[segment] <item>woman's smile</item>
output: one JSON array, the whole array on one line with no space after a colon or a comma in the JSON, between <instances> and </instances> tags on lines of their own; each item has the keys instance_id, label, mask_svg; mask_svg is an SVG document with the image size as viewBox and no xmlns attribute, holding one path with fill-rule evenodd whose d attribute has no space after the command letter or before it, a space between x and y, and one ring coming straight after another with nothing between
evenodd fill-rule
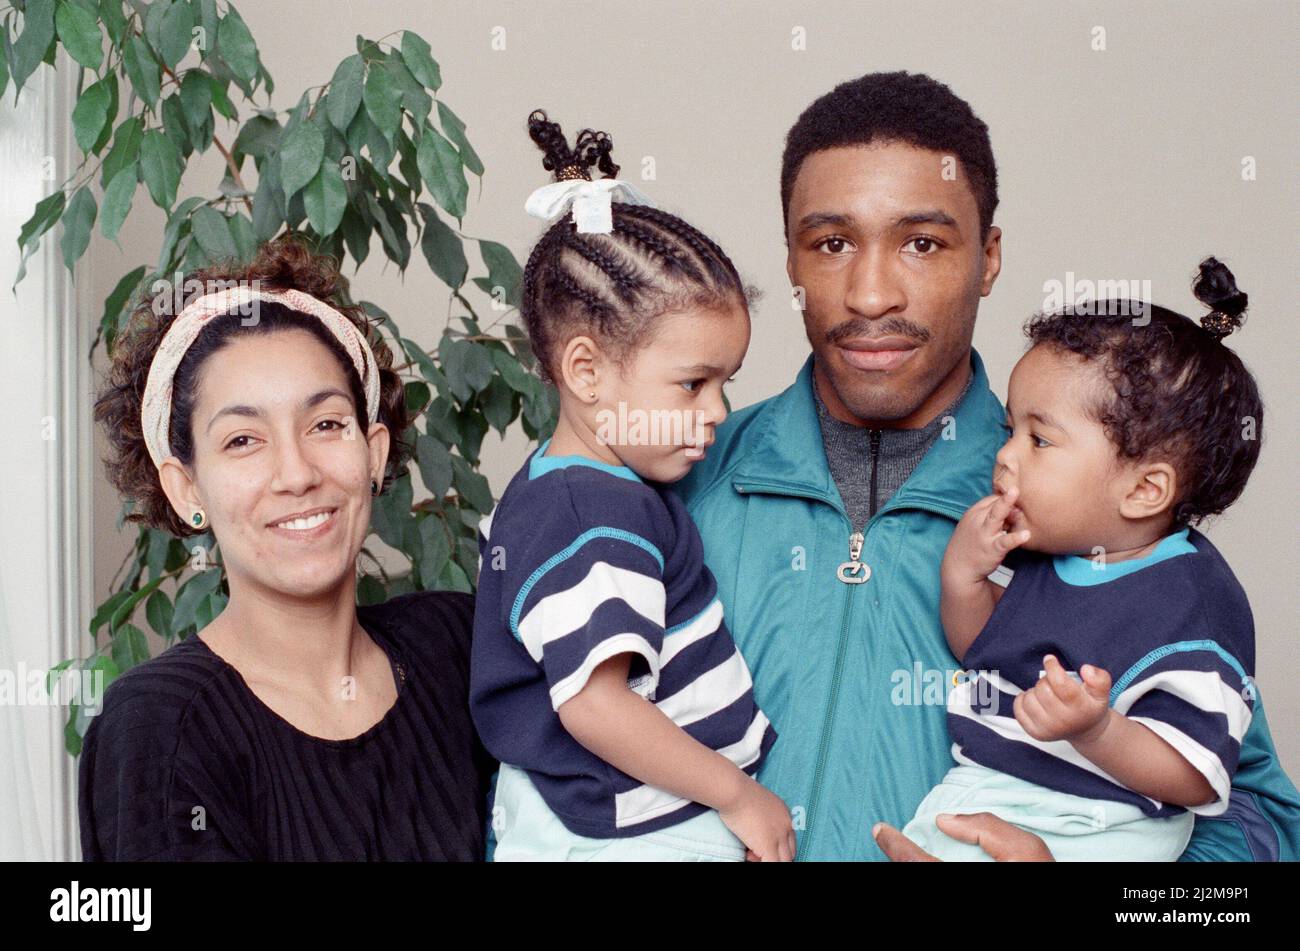
<instances>
[{"instance_id":1,"label":"woman's smile","mask_svg":"<svg viewBox=\"0 0 1300 951\"><path fill-rule=\"evenodd\" d=\"M338 507L317 507L292 514L269 524L268 528L280 536L297 540L315 540L323 537L333 530L337 522Z\"/></svg>"}]
</instances>

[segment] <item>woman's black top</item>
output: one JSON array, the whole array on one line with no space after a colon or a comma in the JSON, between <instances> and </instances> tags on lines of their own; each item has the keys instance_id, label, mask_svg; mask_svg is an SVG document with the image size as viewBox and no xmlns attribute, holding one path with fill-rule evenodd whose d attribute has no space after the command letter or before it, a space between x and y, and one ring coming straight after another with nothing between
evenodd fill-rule
<instances>
[{"instance_id":1,"label":"woman's black top","mask_svg":"<svg viewBox=\"0 0 1300 951\"><path fill-rule=\"evenodd\" d=\"M193 636L119 677L105 692L103 707L86 734L79 770L80 840L85 860L480 860L484 858L487 790L496 765L475 735L468 703L469 662L474 596L455 592L417 592L357 610L359 621L392 660L399 697L381 720L363 733L347 740L318 739L297 729L256 698L238 672Z\"/></svg>"}]
</instances>

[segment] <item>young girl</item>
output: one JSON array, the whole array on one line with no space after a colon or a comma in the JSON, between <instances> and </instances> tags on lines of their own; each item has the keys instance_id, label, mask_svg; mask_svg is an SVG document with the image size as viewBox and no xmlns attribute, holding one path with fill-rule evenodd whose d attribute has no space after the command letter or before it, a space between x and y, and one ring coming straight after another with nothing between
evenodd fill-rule
<instances>
[{"instance_id":1,"label":"young girl","mask_svg":"<svg viewBox=\"0 0 1300 951\"><path fill-rule=\"evenodd\" d=\"M493 808L497 860L745 860L792 860L796 841L783 801L752 779L777 737L754 699L750 673L730 636L697 530L677 496L668 487L702 458L726 412L721 388L741 364L750 335L746 294L733 265L717 245L682 220L649 206L635 188L616 179L609 136L584 129L571 150L558 126L539 110L529 116L529 130L557 181L534 192L526 207L543 218L574 209L551 227L532 250L523 275L522 314L543 380L560 391L558 427L514 477L480 531L481 562L471 660L471 712L486 748L501 762ZM587 169L597 165L606 177L592 183Z\"/></svg>"},{"instance_id":2,"label":"young girl","mask_svg":"<svg viewBox=\"0 0 1300 951\"><path fill-rule=\"evenodd\" d=\"M1246 594L1217 550L1190 525L1226 509L1240 494L1257 460L1263 408L1253 377L1221 339L1238 326L1248 301L1225 266L1210 257L1202 263L1194 294L1213 309L1199 324L1164 308L1123 300L1035 318L1025 327L1033 346L1014 368L1008 392L1008 440L995 459L994 493L972 506L955 529L942 565L941 615L951 650L966 669L947 702L956 765L927 797L903 832L931 854L946 860L987 860L981 848L949 838L934 825L937 814L989 811L1042 837L1057 860L1177 860L1191 835L1195 815L1223 814L1253 705L1254 632Z\"/></svg>"}]
</instances>

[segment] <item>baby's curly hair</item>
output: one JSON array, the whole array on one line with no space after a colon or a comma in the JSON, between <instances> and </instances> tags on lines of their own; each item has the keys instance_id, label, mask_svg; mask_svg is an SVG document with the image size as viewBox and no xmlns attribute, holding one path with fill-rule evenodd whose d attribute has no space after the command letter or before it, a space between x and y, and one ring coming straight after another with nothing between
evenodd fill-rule
<instances>
[{"instance_id":1,"label":"baby's curly hair","mask_svg":"<svg viewBox=\"0 0 1300 951\"><path fill-rule=\"evenodd\" d=\"M1184 315L1145 302L1109 300L1031 318L1024 327L1032 345L1049 345L1097 364L1112 387L1088 412L1103 425L1120 458L1139 460L1165 456L1178 472L1178 492L1172 512L1174 525L1181 528L1222 512L1240 496L1260 455L1264 409L1256 382L1237 354L1220 340L1240 324L1248 299L1227 267L1212 256L1201 262L1193 290L1197 298L1212 309L1198 324ZM1149 321L1136 321L1136 314L1147 314Z\"/></svg>"},{"instance_id":2,"label":"baby's curly hair","mask_svg":"<svg viewBox=\"0 0 1300 951\"><path fill-rule=\"evenodd\" d=\"M180 308L157 308L153 294L139 300L123 333L113 343L109 373L94 406L94 419L103 425L111 448L104 461L110 479L123 496L137 503L127 519L182 537L201 533L178 516L166 496L142 434L141 403L152 359ZM367 339L379 368L380 400L378 419L389 428L392 438L383 481L384 489L405 470L412 449L404 438L409 422L403 382L392 368L392 354L376 327L358 304L345 304L348 284L333 258L316 254L297 236L287 235L262 246L250 264L219 264L187 275L181 289L248 284L271 290L295 289L327 302L351 321ZM193 465L194 449L191 422L201 365L236 336L299 329L309 331L336 356L347 375L361 433L368 431L364 392L354 365L333 335L316 319L277 303L261 302L256 323L215 317L193 342L174 374L169 436L171 451L187 466Z\"/></svg>"}]
</instances>

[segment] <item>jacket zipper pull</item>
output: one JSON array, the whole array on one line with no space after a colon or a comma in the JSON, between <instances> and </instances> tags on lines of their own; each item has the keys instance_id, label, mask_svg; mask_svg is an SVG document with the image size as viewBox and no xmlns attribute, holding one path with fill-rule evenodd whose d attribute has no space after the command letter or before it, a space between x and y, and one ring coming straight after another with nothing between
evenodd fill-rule
<instances>
[{"instance_id":1,"label":"jacket zipper pull","mask_svg":"<svg viewBox=\"0 0 1300 951\"><path fill-rule=\"evenodd\" d=\"M871 568L866 564L859 560L864 541L864 533L855 531L849 536L850 560L841 564L838 569L837 576L842 582L850 584L860 584L866 582L871 574Z\"/></svg>"}]
</instances>

